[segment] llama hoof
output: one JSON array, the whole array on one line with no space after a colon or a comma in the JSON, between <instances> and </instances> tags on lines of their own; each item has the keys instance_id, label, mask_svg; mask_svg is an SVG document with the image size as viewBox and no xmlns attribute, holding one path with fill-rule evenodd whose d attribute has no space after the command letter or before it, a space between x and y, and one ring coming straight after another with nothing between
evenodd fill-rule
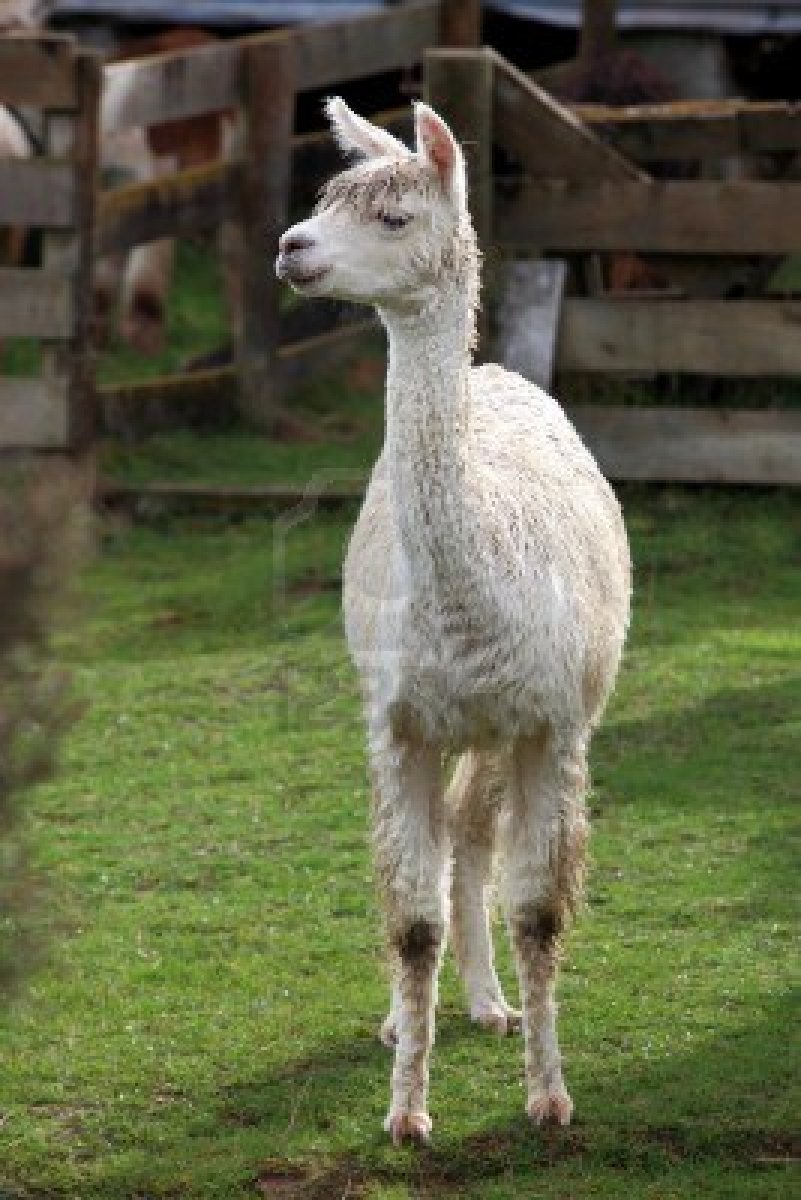
<instances>
[{"instance_id":1,"label":"llama hoof","mask_svg":"<svg viewBox=\"0 0 801 1200\"><path fill-rule=\"evenodd\" d=\"M573 1103L566 1090L546 1093L537 1093L528 1100L527 1111L529 1117L535 1124L540 1125L551 1122L564 1126L569 1125L573 1110Z\"/></svg>"},{"instance_id":2,"label":"llama hoof","mask_svg":"<svg viewBox=\"0 0 801 1200\"><path fill-rule=\"evenodd\" d=\"M426 1145L430 1140L432 1121L426 1112L407 1113L390 1111L384 1123L385 1132L389 1132L394 1146L399 1146L407 1142L418 1145Z\"/></svg>"},{"instance_id":3,"label":"llama hoof","mask_svg":"<svg viewBox=\"0 0 801 1200\"><path fill-rule=\"evenodd\" d=\"M471 1020L483 1028L503 1037L520 1031L521 1025L521 1013L507 1004L502 999L498 1001L484 1001L471 1005L470 1014Z\"/></svg>"},{"instance_id":4,"label":"llama hoof","mask_svg":"<svg viewBox=\"0 0 801 1200\"><path fill-rule=\"evenodd\" d=\"M397 1025L394 1017L390 1014L384 1021L380 1027L379 1032L380 1041L388 1048L393 1049L397 1044L398 1039L397 1034Z\"/></svg>"}]
</instances>

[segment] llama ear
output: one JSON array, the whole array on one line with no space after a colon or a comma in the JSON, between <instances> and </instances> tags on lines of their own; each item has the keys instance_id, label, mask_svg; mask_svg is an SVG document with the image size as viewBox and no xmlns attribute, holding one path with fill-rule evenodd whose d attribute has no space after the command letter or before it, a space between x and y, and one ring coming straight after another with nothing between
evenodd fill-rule
<instances>
[{"instance_id":1,"label":"llama ear","mask_svg":"<svg viewBox=\"0 0 801 1200\"><path fill-rule=\"evenodd\" d=\"M409 157L409 151L405 145L388 132L372 124L352 111L340 97L330 97L325 103L325 110L335 138L344 154L357 154L367 158L386 156L393 157Z\"/></svg>"},{"instance_id":2,"label":"llama ear","mask_svg":"<svg viewBox=\"0 0 801 1200\"><path fill-rule=\"evenodd\" d=\"M414 106L417 155L434 168L440 180L443 190L460 210L466 208L467 198L466 168L463 153L446 123L426 104L417 101Z\"/></svg>"}]
</instances>

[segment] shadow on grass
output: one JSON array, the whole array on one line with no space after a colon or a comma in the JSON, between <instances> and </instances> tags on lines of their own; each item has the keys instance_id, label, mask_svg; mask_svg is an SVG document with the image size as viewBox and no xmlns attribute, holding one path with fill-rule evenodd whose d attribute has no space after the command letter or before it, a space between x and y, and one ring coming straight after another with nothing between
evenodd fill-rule
<instances>
[{"instance_id":1,"label":"shadow on grass","mask_svg":"<svg viewBox=\"0 0 801 1200\"><path fill-rule=\"evenodd\" d=\"M764 777L769 775L786 787L787 798L798 766L799 744L793 725L801 700L801 674L795 673L767 683L723 688L677 707L662 710L644 720L619 717L604 724L594 738L592 759L602 773L622 767L652 782L651 794L659 796L667 787L674 791L681 772L694 773L700 782L707 778L713 787L705 789L702 782L678 799L692 805L693 815L708 804L720 808L719 787L724 780L731 783L726 806L733 811L755 803L769 811L772 796L764 791ZM640 795L619 797L623 801L646 802L648 791Z\"/></svg>"},{"instance_id":2,"label":"shadow on grass","mask_svg":"<svg viewBox=\"0 0 801 1200\"><path fill-rule=\"evenodd\" d=\"M246 1122L263 1133L266 1154L263 1179L293 1183L285 1195L322 1200L341 1195L359 1195L369 1184L403 1184L437 1193L510 1179L521 1185L533 1172L558 1169L623 1172L628 1180L651 1177L680 1163L714 1164L721 1170L784 1172L801 1153L801 1135L790 1124L791 1105L786 1096L798 1072L788 1053L777 1054L777 1032L790 1029L797 1014L798 997L788 993L755 1021L680 1056L641 1064L625 1076L625 1094L609 1096L609 1081L600 1080L571 1128L534 1130L520 1113L496 1127L457 1138L448 1132L448 1112L436 1113L435 1141L426 1150L391 1152L378 1124L389 1076L389 1056L373 1041L339 1042L316 1055L296 1061L248 1086L231 1089L221 1116L222 1124ZM361 1144L346 1147L326 1160L285 1160L275 1152L298 1125L328 1133L352 1097L376 1097L375 1129ZM447 1042L483 1036L462 1020L446 1022L437 1046L447 1058ZM520 1072L520 1042L509 1042L509 1073Z\"/></svg>"}]
</instances>

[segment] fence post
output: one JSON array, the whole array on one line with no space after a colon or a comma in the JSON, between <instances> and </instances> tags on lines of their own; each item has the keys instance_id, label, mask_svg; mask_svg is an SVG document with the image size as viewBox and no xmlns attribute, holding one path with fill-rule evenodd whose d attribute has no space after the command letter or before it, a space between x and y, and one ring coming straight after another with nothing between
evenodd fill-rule
<instances>
[{"instance_id":1,"label":"fence post","mask_svg":"<svg viewBox=\"0 0 801 1200\"><path fill-rule=\"evenodd\" d=\"M448 123L463 149L467 163L469 207L483 257L483 293L485 300L481 309L479 324L480 345L486 349L489 305L486 298L491 297L493 288L493 188L492 165L493 117L493 63L491 54L482 49L431 49L425 53L425 96L427 101Z\"/></svg>"},{"instance_id":2,"label":"fence post","mask_svg":"<svg viewBox=\"0 0 801 1200\"><path fill-rule=\"evenodd\" d=\"M477 47L481 45L481 0L442 0L441 7L440 37L442 46L461 47Z\"/></svg>"},{"instance_id":3,"label":"fence post","mask_svg":"<svg viewBox=\"0 0 801 1200\"><path fill-rule=\"evenodd\" d=\"M42 357L42 376L56 390L64 389L67 406L67 444L72 451L88 449L95 432L95 370L93 336L93 294L92 290L94 223L97 188L99 111L102 86L102 66L98 55L82 52L74 55L76 111L47 111L44 116L44 146L47 157L69 159L73 168L74 210L72 228L62 232L47 231L43 238L42 266L46 269L54 269L69 276L73 319L71 336L67 342L45 344Z\"/></svg>"},{"instance_id":4,"label":"fence post","mask_svg":"<svg viewBox=\"0 0 801 1200\"><path fill-rule=\"evenodd\" d=\"M278 240L288 221L292 139L295 105L295 44L293 35L269 36L244 50L244 100L246 139L243 166L238 256L241 273L241 310L233 321L243 414L258 428L267 432L273 427L281 405L281 382L278 365L280 286L273 272Z\"/></svg>"}]
</instances>

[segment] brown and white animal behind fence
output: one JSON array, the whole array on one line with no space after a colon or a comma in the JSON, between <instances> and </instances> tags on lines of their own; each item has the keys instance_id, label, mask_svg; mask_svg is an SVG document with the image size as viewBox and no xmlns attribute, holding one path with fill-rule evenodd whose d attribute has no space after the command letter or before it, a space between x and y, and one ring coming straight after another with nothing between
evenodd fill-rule
<instances>
[{"instance_id":1,"label":"brown and white animal behind fence","mask_svg":"<svg viewBox=\"0 0 801 1200\"><path fill-rule=\"evenodd\" d=\"M588 743L616 676L628 622L631 569L624 521L613 493L555 399L499 366L471 366L480 261L467 208L464 157L445 123L423 103L415 107L415 152L333 99L327 107L341 147L363 160L330 181L313 216L289 229L281 240L276 271L304 296L336 296L375 306L387 330L386 437L343 567L347 640L361 679L372 769L374 850L384 905L392 971L391 1009L381 1035L396 1048L386 1128L395 1142L427 1140L432 1125L427 1110L428 1061L433 1039L437 978L449 928L473 1020L504 1033L519 1017L506 1002L495 972L487 901L493 849L502 854L502 894L520 982L528 1113L534 1121L569 1122L573 1106L562 1077L554 994L560 937L579 900L585 857ZM461 755L449 787L443 783L444 759L453 749Z\"/></svg>"},{"instance_id":2,"label":"brown and white animal behind fence","mask_svg":"<svg viewBox=\"0 0 801 1200\"><path fill-rule=\"evenodd\" d=\"M113 65L104 73L103 119L115 132L102 134L100 153L103 178L111 187L126 183L144 183L182 168L232 156L239 130L233 113L215 113L150 129L134 128L116 131L114 111L125 103L132 84L126 72L115 72ZM96 261L93 287L97 331L101 341L108 334L119 300L119 333L126 342L146 355L163 350L167 328L167 304L173 276L174 240L162 239L135 247L132 251ZM141 55L187 50L215 41L210 35L191 29L171 30L118 47L110 64ZM0 0L0 36L42 29L52 7L52 0ZM22 116L0 105L0 157L29 158L37 152ZM16 266L22 261L26 230L12 230L0 250L3 259ZM223 251L224 277L229 304L235 304L236 286Z\"/></svg>"}]
</instances>

